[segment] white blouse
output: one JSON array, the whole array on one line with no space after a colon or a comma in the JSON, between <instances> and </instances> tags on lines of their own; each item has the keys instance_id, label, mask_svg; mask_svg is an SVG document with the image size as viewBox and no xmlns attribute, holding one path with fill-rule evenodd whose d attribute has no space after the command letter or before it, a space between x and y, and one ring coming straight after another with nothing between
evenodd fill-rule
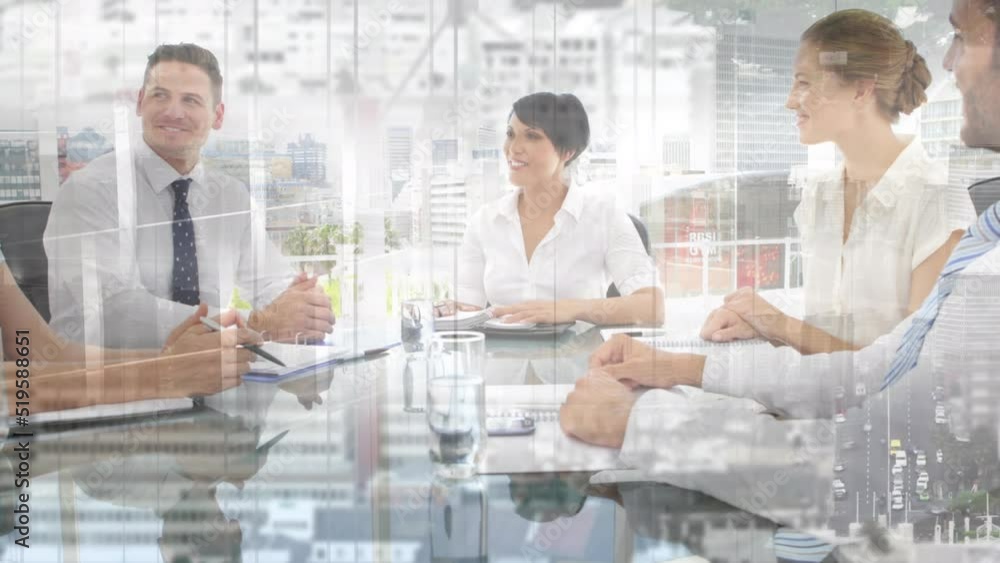
<instances>
[{"instance_id":1,"label":"white blouse","mask_svg":"<svg viewBox=\"0 0 1000 563\"><path fill-rule=\"evenodd\" d=\"M579 184L572 184L554 219L554 225L538 245L529 262L526 255L517 203L520 189L481 207L470 219L458 254L456 300L475 305L510 305L531 300L586 299L604 298L611 281L616 285L621 295L626 296L642 288L659 286L657 271L625 209L615 204L613 194L603 194Z\"/></svg>"},{"instance_id":2,"label":"white blouse","mask_svg":"<svg viewBox=\"0 0 1000 563\"><path fill-rule=\"evenodd\" d=\"M865 347L888 332L908 315L911 276L914 269L945 243L953 231L966 229L977 218L967 189L961 186L948 186L946 168L929 160L921 143L915 139L904 149L856 210L846 243L843 239L844 211L843 164L810 180L804 188L801 202L794 214L801 238L804 278L804 320L843 340Z\"/></svg>"}]
</instances>

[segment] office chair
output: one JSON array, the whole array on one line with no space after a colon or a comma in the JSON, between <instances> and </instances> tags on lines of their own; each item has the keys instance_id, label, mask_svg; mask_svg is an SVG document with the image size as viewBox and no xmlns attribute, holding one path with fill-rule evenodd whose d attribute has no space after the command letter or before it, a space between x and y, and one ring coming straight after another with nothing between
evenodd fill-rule
<instances>
[{"instance_id":1,"label":"office chair","mask_svg":"<svg viewBox=\"0 0 1000 563\"><path fill-rule=\"evenodd\" d=\"M627 215L632 222L648 255L651 255L651 245L647 228L641 219L631 214ZM621 296L613 282L607 290L606 295L608 298Z\"/></svg>"},{"instance_id":2,"label":"office chair","mask_svg":"<svg viewBox=\"0 0 1000 563\"><path fill-rule=\"evenodd\" d=\"M0 247L6 260L7 265L20 288L46 322L50 321L50 314L48 296L47 261L42 240L52 202L38 201L20 201L0 205Z\"/></svg>"}]
</instances>

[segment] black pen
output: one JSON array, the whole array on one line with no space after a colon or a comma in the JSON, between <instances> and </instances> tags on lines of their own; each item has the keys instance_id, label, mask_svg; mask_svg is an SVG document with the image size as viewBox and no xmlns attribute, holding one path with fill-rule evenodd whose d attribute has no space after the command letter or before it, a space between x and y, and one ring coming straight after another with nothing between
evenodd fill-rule
<instances>
[{"instance_id":1,"label":"black pen","mask_svg":"<svg viewBox=\"0 0 1000 563\"><path fill-rule=\"evenodd\" d=\"M262 350L261 346L255 345L239 345L243 348L253 352L257 355L282 367L287 367L284 363L272 355ZM203 325L215 331L220 331L224 330L222 326L212 319L208 317L202 317L200 320Z\"/></svg>"},{"instance_id":2,"label":"black pen","mask_svg":"<svg viewBox=\"0 0 1000 563\"><path fill-rule=\"evenodd\" d=\"M401 344L399 341L388 345L363 351L338 359L337 362L340 363L363 359L369 359L383 354L387 352L391 349Z\"/></svg>"},{"instance_id":3,"label":"black pen","mask_svg":"<svg viewBox=\"0 0 1000 563\"><path fill-rule=\"evenodd\" d=\"M644 331L640 330L636 331L625 331L619 334L623 334L626 336L640 338L640 337L651 338L655 338L664 335L664 331L655 329L651 331Z\"/></svg>"}]
</instances>

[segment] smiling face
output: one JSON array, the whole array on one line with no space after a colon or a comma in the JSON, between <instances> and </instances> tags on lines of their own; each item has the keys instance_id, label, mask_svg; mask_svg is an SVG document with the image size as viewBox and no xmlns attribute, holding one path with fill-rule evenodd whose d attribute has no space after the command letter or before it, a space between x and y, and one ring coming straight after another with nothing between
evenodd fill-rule
<instances>
[{"instance_id":1,"label":"smiling face","mask_svg":"<svg viewBox=\"0 0 1000 563\"><path fill-rule=\"evenodd\" d=\"M849 131L856 126L858 115L856 99L857 87L845 83L834 72L823 70L819 63L820 49L811 43L803 42L800 46L795 62L793 84L786 102L786 108L795 112L799 131L800 142L809 145L838 140L844 132Z\"/></svg>"},{"instance_id":2,"label":"smiling face","mask_svg":"<svg viewBox=\"0 0 1000 563\"><path fill-rule=\"evenodd\" d=\"M570 155L561 155L542 129L528 126L519 119L515 113L509 119L504 146L504 151L510 170L510 182L520 188L539 186L560 178Z\"/></svg>"},{"instance_id":3,"label":"smiling face","mask_svg":"<svg viewBox=\"0 0 1000 563\"><path fill-rule=\"evenodd\" d=\"M943 63L944 68L954 74L956 85L963 97L963 122L960 139L968 146L1000 151L1000 111L997 107L996 98L1000 93L1000 69L996 60L996 24L985 12L985 0L954 0L950 19L955 33Z\"/></svg>"},{"instance_id":4,"label":"smiling face","mask_svg":"<svg viewBox=\"0 0 1000 563\"><path fill-rule=\"evenodd\" d=\"M221 128L225 107L214 99L211 81L207 73L196 65L175 61L165 61L157 64L151 69L148 79L138 96L137 113L142 119L144 140L154 151L182 173L186 173L191 169L183 170L197 162L200 149L204 145L211 130Z\"/></svg>"}]
</instances>

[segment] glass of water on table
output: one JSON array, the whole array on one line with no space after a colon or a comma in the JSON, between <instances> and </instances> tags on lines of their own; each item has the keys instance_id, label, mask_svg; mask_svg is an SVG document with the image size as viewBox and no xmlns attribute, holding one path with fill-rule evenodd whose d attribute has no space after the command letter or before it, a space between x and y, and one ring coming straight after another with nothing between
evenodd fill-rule
<instances>
[{"instance_id":1,"label":"glass of water on table","mask_svg":"<svg viewBox=\"0 0 1000 563\"><path fill-rule=\"evenodd\" d=\"M431 352L431 375L428 385L428 400L427 415L430 432L430 454L437 472L455 478L473 475L485 445L486 432L485 421L485 394L483 374L483 367L485 356L485 339L482 333L466 331L437 332L432 339Z\"/></svg>"}]
</instances>

